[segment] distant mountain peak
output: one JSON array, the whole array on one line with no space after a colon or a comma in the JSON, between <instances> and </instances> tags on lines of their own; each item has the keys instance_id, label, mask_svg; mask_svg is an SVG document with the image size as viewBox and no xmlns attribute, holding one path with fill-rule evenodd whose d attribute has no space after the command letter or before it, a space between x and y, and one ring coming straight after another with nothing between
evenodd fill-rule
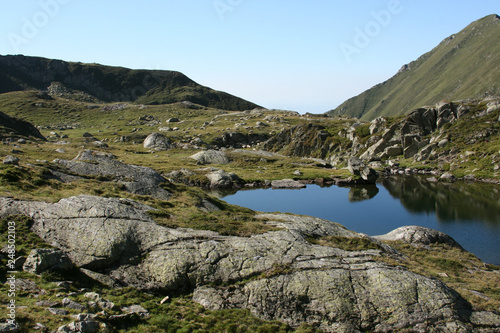
<instances>
[{"instance_id":1,"label":"distant mountain peak","mask_svg":"<svg viewBox=\"0 0 500 333\"><path fill-rule=\"evenodd\" d=\"M446 38L434 49L408 64L403 65L397 73L390 79L369 89L357 96L351 98L326 114L332 115L347 115L367 120L371 120L381 116L392 116L406 113L423 105L431 105L443 99L454 100L500 95L500 18L496 13L487 16L472 23L462 30Z\"/></svg>"}]
</instances>

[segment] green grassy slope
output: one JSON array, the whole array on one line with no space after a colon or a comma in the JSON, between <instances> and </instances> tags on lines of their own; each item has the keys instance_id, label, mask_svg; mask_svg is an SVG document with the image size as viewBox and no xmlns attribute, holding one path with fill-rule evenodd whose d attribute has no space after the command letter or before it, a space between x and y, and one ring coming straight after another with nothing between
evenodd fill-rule
<instances>
[{"instance_id":1,"label":"green grassy slope","mask_svg":"<svg viewBox=\"0 0 500 333\"><path fill-rule=\"evenodd\" d=\"M258 107L257 105L232 95L200 85L181 73L174 71L146 70L134 70L126 68L106 66L97 64L86 64L34 57L10 56L0 56L0 93L24 90L45 90L54 81L62 83L65 87L86 93L104 102L117 102L121 101L134 102L142 104L163 104L179 102L186 100L205 106L229 110L246 110Z\"/></svg>"},{"instance_id":2,"label":"green grassy slope","mask_svg":"<svg viewBox=\"0 0 500 333\"><path fill-rule=\"evenodd\" d=\"M397 74L388 80L375 86L359 95L348 100L335 109L327 113L331 115L347 115L367 120L371 120L381 116L391 116L403 114L421 106L433 104L443 99L456 100L483 97L487 95L500 95L500 17L496 15L490 15L472 23L460 32L447 38L431 51L425 54L410 64L403 66Z\"/></svg>"}]
</instances>

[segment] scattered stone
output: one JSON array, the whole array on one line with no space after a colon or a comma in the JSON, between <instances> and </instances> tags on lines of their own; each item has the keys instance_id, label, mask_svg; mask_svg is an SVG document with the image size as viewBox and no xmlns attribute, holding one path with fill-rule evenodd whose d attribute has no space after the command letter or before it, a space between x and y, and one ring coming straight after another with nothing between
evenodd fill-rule
<instances>
[{"instance_id":1,"label":"scattered stone","mask_svg":"<svg viewBox=\"0 0 500 333\"><path fill-rule=\"evenodd\" d=\"M143 307L139 305L133 305L131 306L122 308L123 313L124 312L131 313L135 313L139 315L139 317L144 318L149 318L150 315L148 311Z\"/></svg>"},{"instance_id":2,"label":"scattered stone","mask_svg":"<svg viewBox=\"0 0 500 333\"><path fill-rule=\"evenodd\" d=\"M104 309L108 309L112 310L116 309L116 305L112 302L101 297L98 293L92 292L88 292L84 294L84 297L88 298L94 301L100 308Z\"/></svg>"},{"instance_id":3,"label":"scattered stone","mask_svg":"<svg viewBox=\"0 0 500 333\"><path fill-rule=\"evenodd\" d=\"M48 308L47 310L51 313L55 315L59 315L64 316L69 314L69 311L64 309L52 308Z\"/></svg>"},{"instance_id":4,"label":"scattered stone","mask_svg":"<svg viewBox=\"0 0 500 333\"><path fill-rule=\"evenodd\" d=\"M47 327L40 323L36 323L36 325L32 328L35 330L46 331L47 329Z\"/></svg>"},{"instance_id":5,"label":"scattered stone","mask_svg":"<svg viewBox=\"0 0 500 333\"><path fill-rule=\"evenodd\" d=\"M63 154L66 153L66 150L61 148L59 148L55 150L55 152Z\"/></svg>"},{"instance_id":6,"label":"scattered stone","mask_svg":"<svg viewBox=\"0 0 500 333\"><path fill-rule=\"evenodd\" d=\"M475 175L473 174L469 174L465 176L464 175L464 179L465 181L469 181L473 182L477 180Z\"/></svg>"},{"instance_id":7,"label":"scattered stone","mask_svg":"<svg viewBox=\"0 0 500 333\"><path fill-rule=\"evenodd\" d=\"M3 164L14 165L19 165L19 163L20 159L17 157L11 155L7 155L3 160Z\"/></svg>"},{"instance_id":8,"label":"scattered stone","mask_svg":"<svg viewBox=\"0 0 500 333\"><path fill-rule=\"evenodd\" d=\"M45 307L49 307L52 308L57 306L61 304L60 303L56 301L43 300L45 301L41 301L35 302L36 307L37 306Z\"/></svg>"},{"instance_id":9,"label":"scattered stone","mask_svg":"<svg viewBox=\"0 0 500 333\"><path fill-rule=\"evenodd\" d=\"M476 296L483 299L484 300L490 300L490 298L483 293L482 293L478 291L473 290L469 290L469 292L470 292Z\"/></svg>"},{"instance_id":10,"label":"scattered stone","mask_svg":"<svg viewBox=\"0 0 500 333\"><path fill-rule=\"evenodd\" d=\"M440 141L439 140L438 147L442 148L446 146L447 144L448 146L449 141L448 139L444 139Z\"/></svg>"},{"instance_id":11,"label":"scattered stone","mask_svg":"<svg viewBox=\"0 0 500 333\"><path fill-rule=\"evenodd\" d=\"M93 145L99 148L109 148L108 144L104 142L97 140L99 141L95 141L94 140Z\"/></svg>"},{"instance_id":12,"label":"scattered stone","mask_svg":"<svg viewBox=\"0 0 500 333\"><path fill-rule=\"evenodd\" d=\"M159 151L167 150L173 147L172 146L170 139L159 133L154 132L147 137L146 138L143 143L143 147L145 148L152 149Z\"/></svg>"},{"instance_id":13,"label":"scattered stone","mask_svg":"<svg viewBox=\"0 0 500 333\"><path fill-rule=\"evenodd\" d=\"M83 311L87 308L86 307L68 298L64 298L62 301L62 306L66 308L73 309L79 311Z\"/></svg>"},{"instance_id":14,"label":"scattered stone","mask_svg":"<svg viewBox=\"0 0 500 333\"><path fill-rule=\"evenodd\" d=\"M17 278L15 282L16 288L17 290L21 290L33 294L44 294L47 292L46 291L40 288L34 281L27 279L23 279Z\"/></svg>"},{"instance_id":15,"label":"scattered stone","mask_svg":"<svg viewBox=\"0 0 500 333\"><path fill-rule=\"evenodd\" d=\"M171 118L166 121L168 123L176 123L181 121L179 119L174 117L175 118Z\"/></svg>"},{"instance_id":16,"label":"scattered stone","mask_svg":"<svg viewBox=\"0 0 500 333\"><path fill-rule=\"evenodd\" d=\"M220 151L212 150L205 150L207 151L202 151L195 154L189 157L195 160L197 164L202 164L200 165L209 164L227 164L231 161L229 159L224 152Z\"/></svg>"},{"instance_id":17,"label":"scattered stone","mask_svg":"<svg viewBox=\"0 0 500 333\"><path fill-rule=\"evenodd\" d=\"M304 188L307 186L306 185L298 181L296 181L292 179L283 179L281 180L274 180L271 182L271 186L274 188L278 189L283 188Z\"/></svg>"},{"instance_id":18,"label":"scattered stone","mask_svg":"<svg viewBox=\"0 0 500 333\"><path fill-rule=\"evenodd\" d=\"M456 177L452 174L448 172L446 172L441 175L440 179L445 181L454 182L456 179Z\"/></svg>"},{"instance_id":19,"label":"scattered stone","mask_svg":"<svg viewBox=\"0 0 500 333\"><path fill-rule=\"evenodd\" d=\"M52 270L67 270L72 268L72 263L68 256L64 252L60 250L54 249L33 249L28 256L23 266L23 270L29 272L36 274L40 274L45 271Z\"/></svg>"},{"instance_id":20,"label":"scattered stone","mask_svg":"<svg viewBox=\"0 0 500 333\"><path fill-rule=\"evenodd\" d=\"M79 321L71 323L67 325L62 326L58 328L57 333L71 333L75 332L84 333L97 333L100 329L100 324L98 321L92 320L87 320L85 321Z\"/></svg>"},{"instance_id":21,"label":"scattered stone","mask_svg":"<svg viewBox=\"0 0 500 333\"><path fill-rule=\"evenodd\" d=\"M302 174L302 172L301 171L297 169L298 170L296 170L292 173L297 176L301 176Z\"/></svg>"}]
</instances>

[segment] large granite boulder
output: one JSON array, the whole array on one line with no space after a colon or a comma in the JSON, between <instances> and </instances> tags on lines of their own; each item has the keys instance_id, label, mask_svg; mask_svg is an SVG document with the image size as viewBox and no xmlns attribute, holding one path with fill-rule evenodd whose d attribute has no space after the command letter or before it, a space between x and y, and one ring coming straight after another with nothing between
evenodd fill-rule
<instances>
[{"instance_id":1,"label":"large granite boulder","mask_svg":"<svg viewBox=\"0 0 500 333\"><path fill-rule=\"evenodd\" d=\"M88 150L84 150L79 153L75 159L69 160L56 159L54 162L66 168L76 175L93 176L110 176L124 185L127 191L139 195L149 195L159 199L167 200L171 197L171 193L159 186L162 183L167 181L160 174L151 168L126 164L117 160L112 154L96 151Z\"/></svg>"},{"instance_id":2,"label":"large granite boulder","mask_svg":"<svg viewBox=\"0 0 500 333\"><path fill-rule=\"evenodd\" d=\"M281 320L295 327L305 322L318 326L326 332L389 331L397 330L450 332L457 330L467 331L486 315L473 312L470 305L457 293L439 281L413 273L401 267L395 267L374 259L383 255L396 256L398 252L386 245L376 250L350 251L311 243L308 239L326 236L353 237L368 237L348 230L337 224L322 219L284 214L264 214L257 217L280 229L251 237L223 236L214 232L188 229L171 229L157 225L146 213L151 207L125 199L78 196L51 203L20 201L9 198L0 198L0 217L16 214L29 215L34 221L32 231L67 254L77 266L109 276L122 284L144 289L158 289L174 292L194 290L193 298L209 309L234 308L246 308L260 318ZM499 317L489 316L494 326Z\"/></svg>"},{"instance_id":3,"label":"large granite boulder","mask_svg":"<svg viewBox=\"0 0 500 333\"><path fill-rule=\"evenodd\" d=\"M210 188L230 188L242 186L241 185L243 181L234 173L229 173L223 170L216 170L206 175L210 182Z\"/></svg>"},{"instance_id":4,"label":"large granite boulder","mask_svg":"<svg viewBox=\"0 0 500 333\"><path fill-rule=\"evenodd\" d=\"M446 234L442 232L424 227L418 226L403 226L392 231L386 234L373 237L381 241L402 241L414 245L429 245L438 243L439 244L447 244L452 246L462 248L453 238Z\"/></svg>"},{"instance_id":5,"label":"large granite boulder","mask_svg":"<svg viewBox=\"0 0 500 333\"><path fill-rule=\"evenodd\" d=\"M223 151L209 150L205 150L207 151L201 151L189 157L193 159L197 162L197 163L202 165L207 164L227 164L231 161L229 159Z\"/></svg>"},{"instance_id":6,"label":"large granite boulder","mask_svg":"<svg viewBox=\"0 0 500 333\"><path fill-rule=\"evenodd\" d=\"M169 138L159 133L155 132L146 137L146 138L143 143L143 147L159 151L166 150L172 148L172 144Z\"/></svg>"}]
</instances>

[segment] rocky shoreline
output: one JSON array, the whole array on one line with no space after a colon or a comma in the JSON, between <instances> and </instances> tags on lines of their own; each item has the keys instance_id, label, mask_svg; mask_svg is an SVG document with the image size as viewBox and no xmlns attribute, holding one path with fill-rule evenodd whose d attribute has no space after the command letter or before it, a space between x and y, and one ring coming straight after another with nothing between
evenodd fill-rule
<instances>
[{"instance_id":1,"label":"rocky shoreline","mask_svg":"<svg viewBox=\"0 0 500 333\"><path fill-rule=\"evenodd\" d=\"M139 289L160 292L165 296L184 290L192 293L193 300L212 310L235 308L246 308L259 318L283 321L294 327L306 322L328 332L386 331L399 330L454 332L458 329L466 332L480 326L485 333L500 327L500 316L492 313L474 311L469 304L454 291L441 282L413 273L406 269L386 264L375 258L387 256L401 261L401 253L376 239L350 231L332 222L310 217L302 217L285 214L262 214L255 216L280 229L251 237L223 236L215 232L187 229L172 229L157 225L146 212L153 208L126 199L79 196L61 200L55 204L0 198L0 217L5 218L18 214L30 216L33 221L32 230L40 237L60 250L25 262L25 269L40 273L44 270L61 268L69 263L78 267L89 276L112 286L132 286ZM417 244L445 243L457 246L448 236L425 228L403 228L378 239L407 241ZM379 247L375 250L348 251L337 248L317 245L308 241L307 237L320 238L326 236L366 239ZM103 317L91 317L98 327Z\"/></svg>"}]
</instances>

